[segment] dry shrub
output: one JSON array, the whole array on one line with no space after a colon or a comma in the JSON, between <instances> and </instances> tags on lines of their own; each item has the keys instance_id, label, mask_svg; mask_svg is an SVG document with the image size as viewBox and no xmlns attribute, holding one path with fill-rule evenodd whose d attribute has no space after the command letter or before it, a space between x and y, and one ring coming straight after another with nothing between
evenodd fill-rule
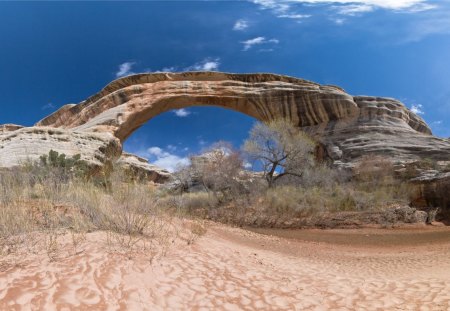
<instances>
[{"instance_id":1,"label":"dry shrub","mask_svg":"<svg viewBox=\"0 0 450 311\"><path fill-rule=\"evenodd\" d=\"M180 193L191 192L207 192L212 194L220 203L229 202L247 190L242 186L247 176L242 174L243 165L243 161L240 153L233 149L232 145L226 142L217 142L209 148L204 150L202 154L191 157L191 164L181 169L174 173L173 179Z\"/></svg>"},{"instance_id":2,"label":"dry shrub","mask_svg":"<svg viewBox=\"0 0 450 311\"><path fill-rule=\"evenodd\" d=\"M311 187L307 188L303 187L289 185L272 188L251 203L252 209L259 219L269 219L273 217L294 218L308 218L322 215L324 213L329 213L347 211L371 211L382 210L388 207L398 204L406 205L409 200L408 189L408 185L404 184L393 187L386 187L384 186L368 191L364 189L360 189L352 183L348 183L340 185L336 184L331 187Z\"/></svg>"},{"instance_id":3,"label":"dry shrub","mask_svg":"<svg viewBox=\"0 0 450 311\"><path fill-rule=\"evenodd\" d=\"M180 195L168 195L158 200L158 206L162 209L171 209L176 210L178 214L183 215L197 215L206 211L213 209L217 207L219 203L217 197L211 193L207 192L195 192L191 193L184 193Z\"/></svg>"},{"instance_id":4,"label":"dry shrub","mask_svg":"<svg viewBox=\"0 0 450 311\"><path fill-rule=\"evenodd\" d=\"M21 244L29 240L30 236L38 234L50 260L56 260L58 251L58 237L70 231L75 253L85 238L86 232L96 230L111 232L114 242L129 248L134 247L139 240L148 239L167 244L171 237L177 234L170 217L162 215L156 203L158 199L157 194L145 184L124 182L120 172L111 173L106 188L85 180L76 178L66 179L56 174L51 174L35 175L27 166L0 173L0 252L5 253L11 253Z\"/></svg>"},{"instance_id":5,"label":"dry shrub","mask_svg":"<svg viewBox=\"0 0 450 311\"><path fill-rule=\"evenodd\" d=\"M23 207L22 205L12 204L0 205L0 254L8 254L14 252L19 245L27 241L27 234L35 230L35 222L28 209Z\"/></svg>"},{"instance_id":6,"label":"dry shrub","mask_svg":"<svg viewBox=\"0 0 450 311\"><path fill-rule=\"evenodd\" d=\"M396 177L393 162L380 156L372 155L363 157L355 169L355 180L347 186L353 192L353 196L361 209L382 208L396 203L409 204L412 191L411 186Z\"/></svg>"},{"instance_id":7,"label":"dry shrub","mask_svg":"<svg viewBox=\"0 0 450 311\"><path fill-rule=\"evenodd\" d=\"M207 228L206 223L204 220L200 220L194 219L189 222L189 232L186 241L188 245L194 244L196 240L197 240L202 236L204 236L207 232Z\"/></svg>"},{"instance_id":8,"label":"dry shrub","mask_svg":"<svg viewBox=\"0 0 450 311\"><path fill-rule=\"evenodd\" d=\"M278 214L283 215L291 215L295 217L304 217L309 216L327 211L348 211L358 209L357 204L351 193L339 187L329 190L322 187L304 188L289 186L283 186L270 189L263 198L263 205L267 213L270 215Z\"/></svg>"},{"instance_id":9,"label":"dry shrub","mask_svg":"<svg viewBox=\"0 0 450 311\"><path fill-rule=\"evenodd\" d=\"M393 164L390 160L385 158L381 156L373 155L366 155L368 156L363 156L355 168L355 179L360 185L364 185L370 189L372 187L376 187L381 185L392 184L395 182L394 177L394 169Z\"/></svg>"}]
</instances>

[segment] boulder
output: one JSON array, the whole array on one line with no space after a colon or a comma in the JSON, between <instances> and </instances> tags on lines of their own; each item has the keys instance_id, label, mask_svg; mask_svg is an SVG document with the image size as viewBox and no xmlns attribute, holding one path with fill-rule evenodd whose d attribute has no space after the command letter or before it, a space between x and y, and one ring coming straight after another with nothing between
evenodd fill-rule
<instances>
[{"instance_id":1,"label":"boulder","mask_svg":"<svg viewBox=\"0 0 450 311\"><path fill-rule=\"evenodd\" d=\"M140 178L148 181L152 181L156 183L164 183L170 178L171 174L167 171L149 163L147 159L131 154L123 152L117 163L126 169L131 170L134 174Z\"/></svg>"}]
</instances>

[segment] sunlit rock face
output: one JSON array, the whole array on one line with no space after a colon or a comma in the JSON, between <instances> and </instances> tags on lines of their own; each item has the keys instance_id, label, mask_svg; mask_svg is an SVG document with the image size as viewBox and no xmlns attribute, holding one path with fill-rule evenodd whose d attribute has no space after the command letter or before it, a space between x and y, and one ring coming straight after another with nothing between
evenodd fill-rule
<instances>
[{"instance_id":1,"label":"sunlit rock face","mask_svg":"<svg viewBox=\"0 0 450 311\"><path fill-rule=\"evenodd\" d=\"M443 160L449 157L450 143L446 140L433 137L430 129L421 118L409 110L399 101L387 98L363 96L351 96L339 87L323 85L300 79L272 74L231 74L215 72L188 72L177 73L140 74L119 79L111 83L98 93L77 105L71 104L63 107L53 114L37 123L37 126L47 126L74 130L80 132L93 132L110 133L122 142L138 128L153 117L170 110L202 105L223 107L241 112L262 121L284 118L288 119L313 135L325 145L329 156L335 161L350 162L366 153L377 153L392 157L398 160L408 160L428 157Z\"/></svg>"},{"instance_id":2,"label":"sunlit rock face","mask_svg":"<svg viewBox=\"0 0 450 311\"><path fill-rule=\"evenodd\" d=\"M423 120L395 99L366 96L352 96L339 87L319 84L302 79L272 74L234 74L215 72L187 72L183 73L162 73L133 75L113 81L98 93L78 104L65 105L54 113L40 121L32 129L13 125L0 126L0 166L8 167L19 164L29 158L34 159L52 149L69 155L80 153L85 160L100 165L110 153L119 158L123 142L138 128L152 118L166 111L194 106L217 106L241 112L262 121L268 121L280 118L288 119L321 142L322 157L328 157L336 166L351 167L364 155L377 154L391 159L395 162L409 162L427 158L442 161L450 161L450 141L432 136L431 130ZM123 161L140 165L144 162L124 156Z\"/></svg>"},{"instance_id":3,"label":"sunlit rock face","mask_svg":"<svg viewBox=\"0 0 450 311\"><path fill-rule=\"evenodd\" d=\"M163 183L170 179L171 174L166 170L156 166L149 163L147 159L131 154L123 152L117 163L119 165L123 168L130 171L135 178L139 178L143 180L147 180L152 181L156 183Z\"/></svg>"},{"instance_id":4,"label":"sunlit rock face","mask_svg":"<svg viewBox=\"0 0 450 311\"><path fill-rule=\"evenodd\" d=\"M50 127L30 127L26 128L19 128L15 130L2 132L0 129L0 167L11 167L39 160L40 155L47 154L52 150L71 156L81 154L81 159L94 166L102 166L110 156L121 154L121 145L119 140L109 133L96 133L78 132L70 130L52 128Z\"/></svg>"}]
</instances>

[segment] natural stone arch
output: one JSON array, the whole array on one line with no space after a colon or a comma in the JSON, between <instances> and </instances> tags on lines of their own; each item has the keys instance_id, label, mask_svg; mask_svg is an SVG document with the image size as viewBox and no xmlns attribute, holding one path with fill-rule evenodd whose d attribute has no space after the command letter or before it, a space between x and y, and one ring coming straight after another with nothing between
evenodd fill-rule
<instances>
[{"instance_id":1,"label":"natural stone arch","mask_svg":"<svg viewBox=\"0 0 450 311\"><path fill-rule=\"evenodd\" d=\"M351 96L339 87L319 84L302 79L272 74L235 74L215 72L187 72L183 73L159 73L134 75L115 80L98 93L78 104L68 104L35 125L42 127L60 128L77 133L97 133L113 135L121 144L140 126L157 115L170 110L202 105L223 107L243 113L262 121L267 121L280 118L288 119L315 137L324 146L329 157L338 164L351 162L368 153L375 153L393 157L397 160L408 160L428 157L447 160L450 148L449 141L433 137L429 128L421 118L409 110L399 101L389 98L362 96Z\"/></svg>"},{"instance_id":2,"label":"natural stone arch","mask_svg":"<svg viewBox=\"0 0 450 311\"><path fill-rule=\"evenodd\" d=\"M112 82L101 91L78 105L66 105L37 124L39 126L59 127L78 131L99 132L110 132L123 142L131 133L153 117L166 111L194 106L215 106L234 110L248 115L262 121L267 121L279 118L289 119L300 127L312 126L357 117L360 112L352 97L339 88L332 86L325 86L305 80L270 74L233 74L201 72L179 73L142 74L126 77Z\"/></svg>"},{"instance_id":3,"label":"natural stone arch","mask_svg":"<svg viewBox=\"0 0 450 311\"><path fill-rule=\"evenodd\" d=\"M325 152L337 167L352 167L362 155L378 154L391 159L400 164L426 158L450 163L450 140L432 136L431 131L424 121L398 101L390 98L363 96L351 96L339 87L323 85L300 79L272 74L232 74L216 72L139 74L119 79L111 83L98 93L78 104L69 104L37 123L35 127L24 128L16 125L0 125L0 167L11 167L29 160L35 160L52 149L68 155L81 154L83 159L95 166L101 166L111 160L111 156L119 158L122 151L122 144L130 134L147 121L165 111L197 105L217 106L235 110L263 121L281 118L289 119L321 142ZM446 206L448 212L448 173L432 177L432 183L425 187L419 196L426 204ZM122 155L121 159L130 165L138 166L147 165L145 160ZM419 182L423 184L431 180L425 175ZM439 186L445 193L432 190Z\"/></svg>"}]
</instances>

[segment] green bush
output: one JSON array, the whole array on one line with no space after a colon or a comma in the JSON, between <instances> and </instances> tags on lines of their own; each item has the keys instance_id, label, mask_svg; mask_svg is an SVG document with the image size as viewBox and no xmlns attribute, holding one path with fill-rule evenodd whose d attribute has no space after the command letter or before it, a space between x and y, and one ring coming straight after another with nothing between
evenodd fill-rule
<instances>
[{"instance_id":1,"label":"green bush","mask_svg":"<svg viewBox=\"0 0 450 311\"><path fill-rule=\"evenodd\" d=\"M90 169L88 164L86 161L82 160L80 154L69 157L65 154L52 150L51 149L47 155L43 155L40 157L40 161L37 166L47 171L57 170L61 173L65 173L69 177L76 177L87 178L89 174Z\"/></svg>"}]
</instances>

